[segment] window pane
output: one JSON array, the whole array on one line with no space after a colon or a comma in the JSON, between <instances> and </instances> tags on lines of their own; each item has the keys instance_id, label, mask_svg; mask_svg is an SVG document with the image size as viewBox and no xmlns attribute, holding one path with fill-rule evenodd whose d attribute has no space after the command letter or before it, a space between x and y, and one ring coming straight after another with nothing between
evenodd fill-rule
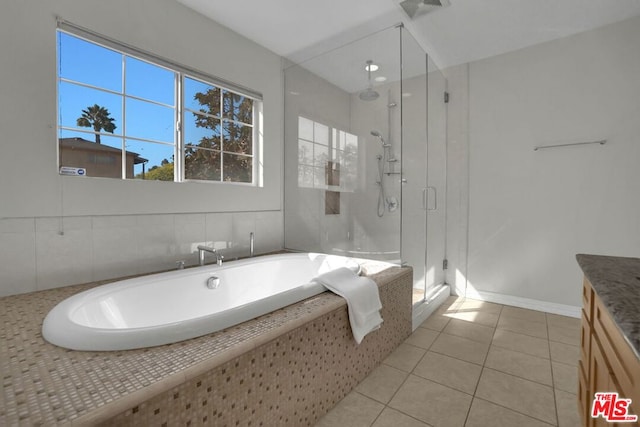
<instances>
[{"instance_id":1,"label":"window pane","mask_svg":"<svg viewBox=\"0 0 640 427\"><path fill-rule=\"evenodd\" d=\"M253 120L253 100L242 95L225 90L224 92L223 109L224 117L236 121L248 124L252 124Z\"/></svg>"},{"instance_id":2,"label":"window pane","mask_svg":"<svg viewBox=\"0 0 640 427\"><path fill-rule=\"evenodd\" d=\"M59 86L59 117L60 125L65 127L88 128L88 130L94 130L97 128L104 132L112 129L114 134L119 135L122 130L122 96L116 95L99 90L92 89L70 83L61 82ZM116 128L110 128L109 123L113 124ZM84 118L79 124L78 119ZM100 109L100 107L106 109L106 112ZM98 108L94 108L97 104ZM111 122L109 118L113 119Z\"/></svg>"},{"instance_id":3,"label":"window pane","mask_svg":"<svg viewBox=\"0 0 640 427\"><path fill-rule=\"evenodd\" d=\"M173 143L175 136L175 117L173 108L166 107L151 103L130 98L126 98L126 136L160 141Z\"/></svg>"},{"instance_id":4,"label":"window pane","mask_svg":"<svg viewBox=\"0 0 640 427\"><path fill-rule=\"evenodd\" d=\"M334 140L334 147L344 151L346 147L346 132L342 131L338 131L337 140Z\"/></svg>"},{"instance_id":5,"label":"window pane","mask_svg":"<svg viewBox=\"0 0 640 427\"><path fill-rule=\"evenodd\" d=\"M202 180L211 180L220 181L221 171L221 161L220 152L206 149L200 149L193 147L187 147L185 150L185 179Z\"/></svg>"},{"instance_id":6,"label":"window pane","mask_svg":"<svg viewBox=\"0 0 640 427\"><path fill-rule=\"evenodd\" d=\"M300 187L313 188L314 182L314 168L308 166L302 165L298 165L298 186Z\"/></svg>"},{"instance_id":7,"label":"window pane","mask_svg":"<svg viewBox=\"0 0 640 427\"><path fill-rule=\"evenodd\" d=\"M217 116L220 116L220 89L211 85L206 84L200 81L185 77L184 82L184 106L185 108Z\"/></svg>"},{"instance_id":8,"label":"window pane","mask_svg":"<svg viewBox=\"0 0 640 427\"><path fill-rule=\"evenodd\" d=\"M314 142L325 145L328 145L329 141L329 127L320 123L314 122Z\"/></svg>"},{"instance_id":9,"label":"window pane","mask_svg":"<svg viewBox=\"0 0 640 427\"><path fill-rule=\"evenodd\" d=\"M252 157L238 155L226 153L223 153L223 181L240 182L252 182Z\"/></svg>"},{"instance_id":10,"label":"window pane","mask_svg":"<svg viewBox=\"0 0 640 427\"><path fill-rule=\"evenodd\" d=\"M354 153L357 153L358 142L358 138L355 134L346 133L346 149Z\"/></svg>"},{"instance_id":11,"label":"window pane","mask_svg":"<svg viewBox=\"0 0 640 427\"><path fill-rule=\"evenodd\" d=\"M324 167L315 167L314 170L314 187L317 188L324 189L328 188L327 184L326 183L326 171Z\"/></svg>"},{"instance_id":12,"label":"window pane","mask_svg":"<svg viewBox=\"0 0 640 427\"><path fill-rule=\"evenodd\" d=\"M331 157L331 161L337 163L342 163L344 158L344 151L333 149L331 150L332 154Z\"/></svg>"},{"instance_id":13,"label":"window pane","mask_svg":"<svg viewBox=\"0 0 640 427\"><path fill-rule=\"evenodd\" d=\"M122 93L122 54L59 31L58 35L59 63L59 77L64 78L115 91Z\"/></svg>"},{"instance_id":14,"label":"window pane","mask_svg":"<svg viewBox=\"0 0 640 427\"><path fill-rule=\"evenodd\" d=\"M205 116L193 113L185 113L185 123L183 135L185 146L196 146L206 148L210 148L219 150L221 146L220 141L220 120ZM192 121L189 120L189 116L191 116Z\"/></svg>"},{"instance_id":15,"label":"window pane","mask_svg":"<svg viewBox=\"0 0 640 427\"><path fill-rule=\"evenodd\" d=\"M313 165L313 143L302 140L298 140L298 163L305 165Z\"/></svg>"},{"instance_id":16,"label":"window pane","mask_svg":"<svg viewBox=\"0 0 640 427\"><path fill-rule=\"evenodd\" d=\"M174 147L171 145L144 142L131 140L126 140L127 169L127 178L151 180L174 181Z\"/></svg>"},{"instance_id":17,"label":"window pane","mask_svg":"<svg viewBox=\"0 0 640 427\"><path fill-rule=\"evenodd\" d=\"M86 176L95 177L101 177L122 178L122 139L117 137L103 136L100 139L101 143L97 144L93 139L94 135L77 132L66 131L62 130L59 135L59 153L60 159L59 166L62 167L86 168Z\"/></svg>"},{"instance_id":18,"label":"window pane","mask_svg":"<svg viewBox=\"0 0 640 427\"><path fill-rule=\"evenodd\" d=\"M313 126L314 122L308 119L299 116L298 132L299 138L304 139L309 141L313 141Z\"/></svg>"},{"instance_id":19,"label":"window pane","mask_svg":"<svg viewBox=\"0 0 640 427\"><path fill-rule=\"evenodd\" d=\"M126 72L125 76L126 84L126 94L155 101L170 105L175 105L174 99L175 93L175 73L156 65L127 56L125 57L126 63Z\"/></svg>"},{"instance_id":20,"label":"window pane","mask_svg":"<svg viewBox=\"0 0 640 427\"><path fill-rule=\"evenodd\" d=\"M312 144L314 145L314 160L315 166L319 167L324 168L329 160L329 151L328 146L316 144Z\"/></svg>"},{"instance_id":21,"label":"window pane","mask_svg":"<svg viewBox=\"0 0 640 427\"><path fill-rule=\"evenodd\" d=\"M231 122L223 122L223 151L232 152L250 155L252 154L252 141L253 127L242 125Z\"/></svg>"}]
</instances>

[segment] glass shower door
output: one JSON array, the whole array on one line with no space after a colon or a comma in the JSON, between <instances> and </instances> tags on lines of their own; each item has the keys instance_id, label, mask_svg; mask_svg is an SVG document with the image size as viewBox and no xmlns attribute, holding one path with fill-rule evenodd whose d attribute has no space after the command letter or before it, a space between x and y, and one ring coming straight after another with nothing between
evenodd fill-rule
<instances>
[{"instance_id":1,"label":"glass shower door","mask_svg":"<svg viewBox=\"0 0 640 427\"><path fill-rule=\"evenodd\" d=\"M402 103L401 117L402 125L402 193L401 254L403 264L413 267L413 303L416 304L424 299L427 280L426 274L427 196L427 56L415 39L403 27L402 34L402 77L401 81Z\"/></svg>"},{"instance_id":2,"label":"glass shower door","mask_svg":"<svg viewBox=\"0 0 640 427\"><path fill-rule=\"evenodd\" d=\"M427 114L428 118L427 143L427 179L426 202L427 229L426 238L426 271L425 298L429 298L430 292L445 282L446 254L446 212L447 136L447 114L445 98L447 87L447 81L442 73L429 58L428 62L427 93Z\"/></svg>"},{"instance_id":3,"label":"glass shower door","mask_svg":"<svg viewBox=\"0 0 640 427\"><path fill-rule=\"evenodd\" d=\"M414 271L413 303L418 304L429 298L430 292L445 281L443 262L445 258L446 202L446 110L444 98L446 87L446 79L410 34L403 30L402 35L402 110L401 114L402 126L402 229L401 250L403 263L412 266Z\"/></svg>"}]
</instances>

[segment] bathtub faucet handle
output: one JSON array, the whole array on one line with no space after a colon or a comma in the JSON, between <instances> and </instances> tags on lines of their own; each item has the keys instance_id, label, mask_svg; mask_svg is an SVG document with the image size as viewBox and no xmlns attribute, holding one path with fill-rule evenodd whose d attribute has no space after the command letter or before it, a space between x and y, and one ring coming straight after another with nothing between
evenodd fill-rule
<instances>
[{"instance_id":1,"label":"bathtub faucet handle","mask_svg":"<svg viewBox=\"0 0 640 427\"><path fill-rule=\"evenodd\" d=\"M254 232L250 232L249 234L250 250L250 255L248 256L253 257L254 255L254 243L255 237Z\"/></svg>"},{"instance_id":2,"label":"bathtub faucet handle","mask_svg":"<svg viewBox=\"0 0 640 427\"><path fill-rule=\"evenodd\" d=\"M221 266L224 258L221 254L216 251L216 249L208 246L203 245L199 245L197 246L199 258L199 265L202 265L201 266L205 264L205 252L207 252L211 253L216 256L216 262L218 266Z\"/></svg>"}]
</instances>

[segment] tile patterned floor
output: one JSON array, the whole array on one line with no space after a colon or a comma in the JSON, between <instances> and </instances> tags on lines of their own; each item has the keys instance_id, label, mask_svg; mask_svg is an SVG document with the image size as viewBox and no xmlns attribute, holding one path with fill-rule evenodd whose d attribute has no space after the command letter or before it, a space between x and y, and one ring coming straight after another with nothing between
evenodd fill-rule
<instances>
[{"instance_id":1,"label":"tile patterned floor","mask_svg":"<svg viewBox=\"0 0 640 427\"><path fill-rule=\"evenodd\" d=\"M578 319L474 300L451 297L361 383L318 423L318 427L422 427L426 426L507 427L580 426L576 397L580 323Z\"/></svg>"}]
</instances>

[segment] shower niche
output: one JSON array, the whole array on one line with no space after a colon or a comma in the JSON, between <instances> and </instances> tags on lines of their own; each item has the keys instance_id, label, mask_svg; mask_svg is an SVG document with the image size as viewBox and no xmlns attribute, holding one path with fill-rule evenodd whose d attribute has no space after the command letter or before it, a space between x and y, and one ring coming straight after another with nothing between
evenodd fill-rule
<instances>
[{"instance_id":1,"label":"shower niche","mask_svg":"<svg viewBox=\"0 0 640 427\"><path fill-rule=\"evenodd\" d=\"M445 81L441 74L430 62L426 54L402 25L386 29L284 69L285 124L285 248L294 250L322 252L410 265L414 268L414 303L425 299L429 289L444 281L444 273L431 268L432 275L428 277L429 267L428 240L431 217L443 214L445 191L430 184L428 170L432 162L428 160L430 135L427 124L429 106L429 79ZM432 251L437 242L444 257L444 224L440 233L432 233L440 240L431 244Z\"/></svg>"}]
</instances>

